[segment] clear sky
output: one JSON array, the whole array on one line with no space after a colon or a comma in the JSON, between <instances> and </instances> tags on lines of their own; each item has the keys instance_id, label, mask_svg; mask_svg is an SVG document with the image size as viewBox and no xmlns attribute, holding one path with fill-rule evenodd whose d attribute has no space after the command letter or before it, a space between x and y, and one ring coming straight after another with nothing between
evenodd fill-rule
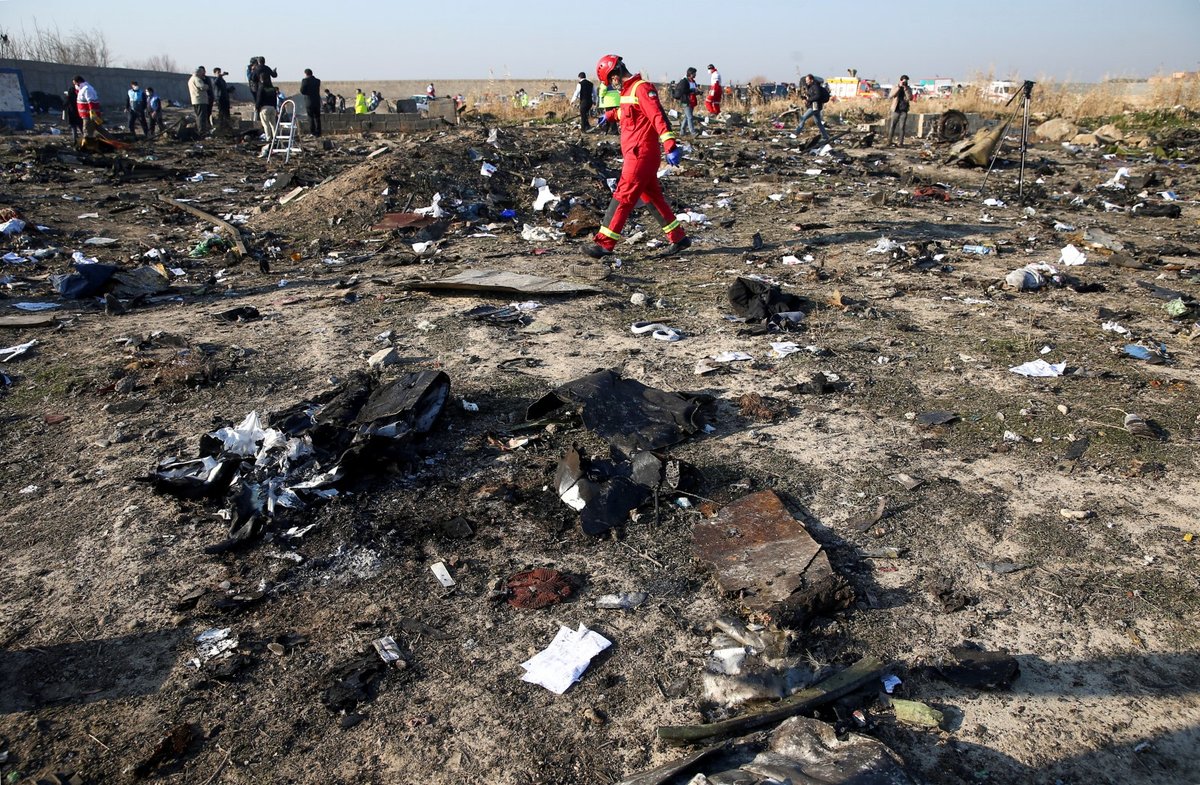
<instances>
[{"instance_id":1,"label":"clear sky","mask_svg":"<svg viewBox=\"0 0 1200 785\"><path fill-rule=\"evenodd\" d=\"M891 83L901 71L915 79L946 75L964 81L990 71L996 76L1093 82L1108 77L1144 77L1160 72L1200 69L1200 0L1092 0L1088 2L1049 0L935 0L910 2L774 0L695 0L680 2L467 0L364 2L357 0L280 0L276 2L181 2L177 0L0 0L0 30L19 35L37 25L63 31L102 30L118 64L167 53L187 72L202 64L242 74L250 55L265 55L283 79L298 80L307 66L325 80L552 78L562 81L582 70L592 74L598 57L610 51L622 55L631 68L652 79L679 76L684 68L715 63L728 83L759 77L788 82L809 71L825 77L844 75L852 66L863 76Z\"/></svg>"}]
</instances>

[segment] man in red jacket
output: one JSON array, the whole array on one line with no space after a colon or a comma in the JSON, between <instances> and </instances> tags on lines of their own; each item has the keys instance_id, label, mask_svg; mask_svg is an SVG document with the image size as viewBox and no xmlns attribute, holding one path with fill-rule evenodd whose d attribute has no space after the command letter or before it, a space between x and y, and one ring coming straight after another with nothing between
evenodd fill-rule
<instances>
[{"instance_id":1,"label":"man in red jacket","mask_svg":"<svg viewBox=\"0 0 1200 785\"><path fill-rule=\"evenodd\" d=\"M598 259L612 254L621 231L639 199L652 206L669 244L661 256L671 256L691 246L691 242L665 199L657 176L660 160L660 143L665 150L667 162L675 166L681 161L681 154L653 84L642 79L640 74L631 75L618 55L604 55L597 64L597 75L603 84L620 91L620 103L618 109L606 111L600 123L620 122L621 148L624 161L620 177L601 227L593 242L586 243L583 250L588 256Z\"/></svg>"}]
</instances>

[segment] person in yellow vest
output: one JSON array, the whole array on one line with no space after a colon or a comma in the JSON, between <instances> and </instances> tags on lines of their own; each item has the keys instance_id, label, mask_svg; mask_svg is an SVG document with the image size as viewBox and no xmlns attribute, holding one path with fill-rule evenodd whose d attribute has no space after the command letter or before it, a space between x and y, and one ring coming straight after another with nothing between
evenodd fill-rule
<instances>
[{"instance_id":1,"label":"person in yellow vest","mask_svg":"<svg viewBox=\"0 0 1200 785\"><path fill-rule=\"evenodd\" d=\"M367 114L367 97L361 89L356 89L355 104L355 114Z\"/></svg>"},{"instance_id":2,"label":"person in yellow vest","mask_svg":"<svg viewBox=\"0 0 1200 785\"><path fill-rule=\"evenodd\" d=\"M611 88L602 81L597 84L598 98L602 118L611 110L618 109L620 102L620 88ZM619 134L619 123L613 122L604 122L601 126L605 129L605 133L615 135Z\"/></svg>"}]
</instances>

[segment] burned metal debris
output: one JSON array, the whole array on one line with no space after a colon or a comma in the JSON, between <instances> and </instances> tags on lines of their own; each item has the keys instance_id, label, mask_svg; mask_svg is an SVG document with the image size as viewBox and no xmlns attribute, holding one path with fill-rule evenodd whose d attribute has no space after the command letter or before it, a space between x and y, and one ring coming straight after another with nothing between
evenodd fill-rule
<instances>
[{"instance_id":1,"label":"burned metal debris","mask_svg":"<svg viewBox=\"0 0 1200 785\"><path fill-rule=\"evenodd\" d=\"M449 397L450 381L444 372L418 371L384 384L365 374L356 374L325 404L304 401L271 417L265 425L257 413L252 411L240 424L202 435L197 459L164 458L147 478L158 490L186 498L225 498L225 515L230 522L229 538L206 549L210 553L220 553L260 533L268 521L288 510L300 510L314 500L336 496L339 483L369 471L381 461L412 460L411 449L415 438L429 432Z\"/></svg>"},{"instance_id":2,"label":"burned metal debris","mask_svg":"<svg viewBox=\"0 0 1200 785\"><path fill-rule=\"evenodd\" d=\"M759 491L728 505L713 519L698 521L693 529L694 551L698 558L712 565L722 590L738 599L741 605L754 614L777 625L789 627L801 626L816 616L847 606L853 599L853 589L834 570L822 548L787 510L782 501L773 491Z\"/></svg>"},{"instance_id":3,"label":"burned metal debris","mask_svg":"<svg viewBox=\"0 0 1200 785\"><path fill-rule=\"evenodd\" d=\"M529 406L525 417L532 421L556 415L561 408L570 406L577 411L585 427L606 440L623 456L629 456L640 450L656 450L676 445L702 428L701 397L663 391L623 377L611 370L604 370L565 384Z\"/></svg>"}]
</instances>

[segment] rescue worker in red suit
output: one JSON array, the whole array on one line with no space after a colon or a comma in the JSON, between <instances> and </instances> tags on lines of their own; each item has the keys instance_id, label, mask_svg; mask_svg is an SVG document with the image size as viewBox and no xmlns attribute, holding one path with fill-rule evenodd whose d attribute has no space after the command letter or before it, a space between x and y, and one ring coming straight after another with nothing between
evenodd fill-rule
<instances>
[{"instance_id":1,"label":"rescue worker in red suit","mask_svg":"<svg viewBox=\"0 0 1200 785\"><path fill-rule=\"evenodd\" d=\"M708 69L710 77L710 88L705 100L705 107L709 114L714 116L720 113L723 94L723 87L721 77L719 72L713 64L709 64Z\"/></svg>"},{"instance_id":2,"label":"rescue worker in red suit","mask_svg":"<svg viewBox=\"0 0 1200 785\"><path fill-rule=\"evenodd\" d=\"M640 74L631 75L620 57L607 54L598 61L597 75L601 82L611 87L620 89L620 102L617 109L606 112L600 123L620 122L621 148L624 161L620 177L601 227L592 242L586 243L583 250L589 256L597 259L610 255L635 205L640 200L652 206L669 244L660 256L671 256L689 247L691 243L664 196L657 176L660 160L660 143L665 150L667 163L678 166L682 155L658 98L655 86L641 78Z\"/></svg>"}]
</instances>

